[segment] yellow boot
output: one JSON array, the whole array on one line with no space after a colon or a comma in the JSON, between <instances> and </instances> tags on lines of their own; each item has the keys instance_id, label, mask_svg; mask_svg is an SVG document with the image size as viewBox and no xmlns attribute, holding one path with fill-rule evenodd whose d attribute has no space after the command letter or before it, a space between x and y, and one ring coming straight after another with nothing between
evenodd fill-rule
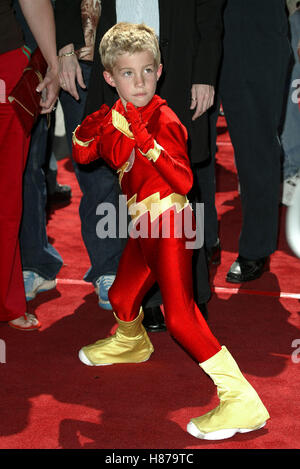
<instances>
[{"instance_id":1,"label":"yellow boot","mask_svg":"<svg viewBox=\"0 0 300 469\"><path fill-rule=\"evenodd\" d=\"M219 406L202 416L192 419L187 426L188 433L200 439L215 440L219 440L232 437L237 432L244 433L256 430L263 427L270 417L262 402L254 389L247 381L242 374L233 358L224 345L221 350L212 357L199 365L211 377L217 387L218 396L220 400Z\"/></svg>"},{"instance_id":2,"label":"yellow boot","mask_svg":"<svg viewBox=\"0 0 300 469\"><path fill-rule=\"evenodd\" d=\"M85 364L91 366L111 365L118 363L140 363L148 360L154 349L150 340L142 324L144 315L141 308L138 316L132 321L128 322L120 320L114 313L118 326L115 334L110 337L100 340L90 345L83 347L79 352L79 359Z\"/></svg>"}]
</instances>

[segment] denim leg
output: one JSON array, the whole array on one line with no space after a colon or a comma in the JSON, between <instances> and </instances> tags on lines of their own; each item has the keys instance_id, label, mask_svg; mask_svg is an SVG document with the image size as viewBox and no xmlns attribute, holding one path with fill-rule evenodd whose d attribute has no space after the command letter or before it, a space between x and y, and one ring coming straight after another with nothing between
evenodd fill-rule
<instances>
[{"instance_id":1,"label":"denim leg","mask_svg":"<svg viewBox=\"0 0 300 469\"><path fill-rule=\"evenodd\" d=\"M96 215L97 207L102 203L110 203L112 208L112 224L116 223L116 227L118 228L119 212L119 197L121 194L116 174L100 159L88 165L78 165L74 160L73 164L75 172L82 194L79 211L81 222L82 237L90 259L91 266L83 278L88 282L94 282L100 275L107 274L115 274L116 272L126 239L118 237L118 230L115 237L99 238L96 231L97 225L103 216L108 215ZM72 133L75 129L82 121L84 113L87 91L78 86L78 91L80 98L78 102L70 95L62 90L60 98L65 120L66 133L71 155L72 149ZM85 84L88 86L91 70L91 65L81 62L82 70Z\"/></svg>"},{"instance_id":2,"label":"denim leg","mask_svg":"<svg viewBox=\"0 0 300 469\"><path fill-rule=\"evenodd\" d=\"M44 167L46 183L47 192L48 196L53 194L56 190L57 184L57 175L58 169L56 157L53 151L53 148L55 136L55 130L56 118L54 112L51 116L51 124L48 133L47 147L46 156Z\"/></svg>"},{"instance_id":3,"label":"denim leg","mask_svg":"<svg viewBox=\"0 0 300 469\"><path fill-rule=\"evenodd\" d=\"M45 169L46 173L46 177L47 189L48 194L51 195L55 193L57 185L57 161L54 153L52 151L51 153L48 164Z\"/></svg>"},{"instance_id":4,"label":"denim leg","mask_svg":"<svg viewBox=\"0 0 300 469\"><path fill-rule=\"evenodd\" d=\"M42 116L38 121L33 131L23 181L23 210L20 231L20 245L22 264L23 270L30 270L35 272L47 279L51 280L55 278L63 263L61 256L48 241L46 226L46 214L45 210L46 202L46 185L43 167L45 163L48 132L46 117Z\"/></svg>"},{"instance_id":5,"label":"denim leg","mask_svg":"<svg viewBox=\"0 0 300 469\"><path fill-rule=\"evenodd\" d=\"M293 66L290 78L289 91L283 128L281 136L281 140L284 153L283 172L283 178L286 179L296 174L300 167L300 112L298 99L299 91L297 94L296 90L299 85L300 75L300 64L297 52L297 47L300 34L300 11L298 10L289 18L291 35L291 43L293 51Z\"/></svg>"}]
</instances>

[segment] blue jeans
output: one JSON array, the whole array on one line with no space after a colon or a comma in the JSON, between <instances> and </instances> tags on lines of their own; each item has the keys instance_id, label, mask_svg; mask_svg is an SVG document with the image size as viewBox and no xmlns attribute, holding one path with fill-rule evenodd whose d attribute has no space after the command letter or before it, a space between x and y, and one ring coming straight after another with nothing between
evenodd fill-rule
<instances>
[{"instance_id":1,"label":"blue jeans","mask_svg":"<svg viewBox=\"0 0 300 469\"><path fill-rule=\"evenodd\" d=\"M20 231L20 245L22 264L23 270L30 270L35 272L47 279L51 280L55 278L63 263L61 256L56 250L48 241L46 226L46 183L45 174L43 168L46 162L48 131L46 116L41 116L33 129L26 167L24 172L23 187L23 210Z\"/></svg>"},{"instance_id":2,"label":"blue jeans","mask_svg":"<svg viewBox=\"0 0 300 469\"><path fill-rule=\"evenodd\" d=\"M299 102L295 102L292 98L297 94L295 84L293 87L293 81L298 79L297 86L299 86L300 74L300 64L297 52L297 47L300 34L300 11L298 10L289 18L291 37L291 42L294 58L293 66L290 78L288 100L287 100L285 117L281 139L284 154L283 169L283 178L286 179L296 174L300 167L300 115Z\"/></svg>"},{"instance_id":3,"label":"blue jeans","mask_svg":"<svg viewBox=\"0 0 300 469\"><path fill-rule=\"evenodd\" d=\"M100 275L116 273L120 258L125 245L126 239L117 237L115 238L98 238L96 231L97 224L105 215L101 216L96 214L97 207L101 203L109 203L116 208L116 227L119 227L118 212L119 196L121 193L117 175L100 159L88 165L79 165L72 159L75 172L82 194L79 210L81 222L82 237L90 259L91 265L84 278L87 282L94 282ZM87 91L78 86L79 101L77 101L68 93L62 90L60 96L60 100L64 114L66 133L71 155L72 151L72 133L75 129L83 120ZM92 65L86 62L80 62L85 84L88 86Z\"/></svg>"},{"instance_id":4,"label":"blue jeans","mask_svg":"<svg viewBox=\"0 0 300 469\"><path fill-rule=\"evenodd\" d=\"M49 135L46 117L42 115L38 120L31 134L31 141L23 181L23 208L22 219L20 229L20 249L21 253L22 269L34 271L46 279L51 280L55 278L63 263L61 256L48 241L46 226L46 180L43 167L47 165L47 146ZM17 17L22 26L26 44L34 51L36 47L36 43L26 22L19 6L18 2L14 1Z\"/></svg>"}]
</instances>

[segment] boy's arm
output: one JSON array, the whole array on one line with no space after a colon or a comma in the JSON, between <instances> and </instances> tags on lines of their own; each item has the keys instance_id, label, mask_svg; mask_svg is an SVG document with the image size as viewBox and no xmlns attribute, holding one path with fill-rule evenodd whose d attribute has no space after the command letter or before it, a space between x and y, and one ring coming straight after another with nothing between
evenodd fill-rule
<instances>
[{"instance_id":1,"label":"boy's arm","mask_svg":"<svg viewBox=\"0 0 300 469\"><path fill-rule=\"evenodd\" d=\"M108 106L103 105L99 110L88 116L84 120L81 125L77 126L73 133L72 142L72 155L75 161L80 164L87 164L99 158L100 156L98 148L98 141L101 130L101 126L104 119L109 110Z\"/></svg>"},{"instance_id":2,"label":"boy's arm","mask_svg":"<svg viewBox=\"0 0 300 469\"><path fill-rule=\"evenodd\" d=\"M106 161L108 165L117 170L127 161L135 145L134 139L127 135L114 119L114 111L109 111L108 105L103 104L99 110L85 118L81 125L77 127L73 133L73 157L75 161L81 164L87 164L101 157Z\"/></svg>"},{"instance_id":3,"label":"boy's arm","mask_svg":"<svg viewBox=\"0 0 300 469\"><path fill-rule=\"evenodd\" d=\"M193 177L187 154L187 136L185 128L177 122L169 122L164 125L160 125L158 141L150 134L142 120L140 113L131 103L127 103L127 118L130 124L130 129L134 137L136 143L142 155L152 162L156 169L160 174L173 189L177 193L186 195L190 190L193 182Z\"/></svg>"}]
</instances>

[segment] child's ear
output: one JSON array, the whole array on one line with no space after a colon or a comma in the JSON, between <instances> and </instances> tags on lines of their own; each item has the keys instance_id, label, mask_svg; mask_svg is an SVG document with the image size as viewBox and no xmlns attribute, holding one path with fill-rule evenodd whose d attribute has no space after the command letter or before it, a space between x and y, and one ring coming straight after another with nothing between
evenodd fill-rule
<instances>
[{"instance_id":1,"label":"child's ear","mask_svg":"<svg viewBox=\"0 0 300 469\"><path fill-rule=\"evenodd\" d=\"M115 81L114 81L113 77L110 72L106 71L104 71L103 74L103 76L106 82L111 86L116 87Z\"/></svg>"},{"instance_id":2,"label":"child's ear","mask_svg":"<svg viewBox=\"0 0 300 469\"><path fill-rule=\"evenodd\" d=\"M157 70L157 81L158 81L162 73L163 66L161 65L163 64L160 64Z\"/></svg>"}]
</instances>

